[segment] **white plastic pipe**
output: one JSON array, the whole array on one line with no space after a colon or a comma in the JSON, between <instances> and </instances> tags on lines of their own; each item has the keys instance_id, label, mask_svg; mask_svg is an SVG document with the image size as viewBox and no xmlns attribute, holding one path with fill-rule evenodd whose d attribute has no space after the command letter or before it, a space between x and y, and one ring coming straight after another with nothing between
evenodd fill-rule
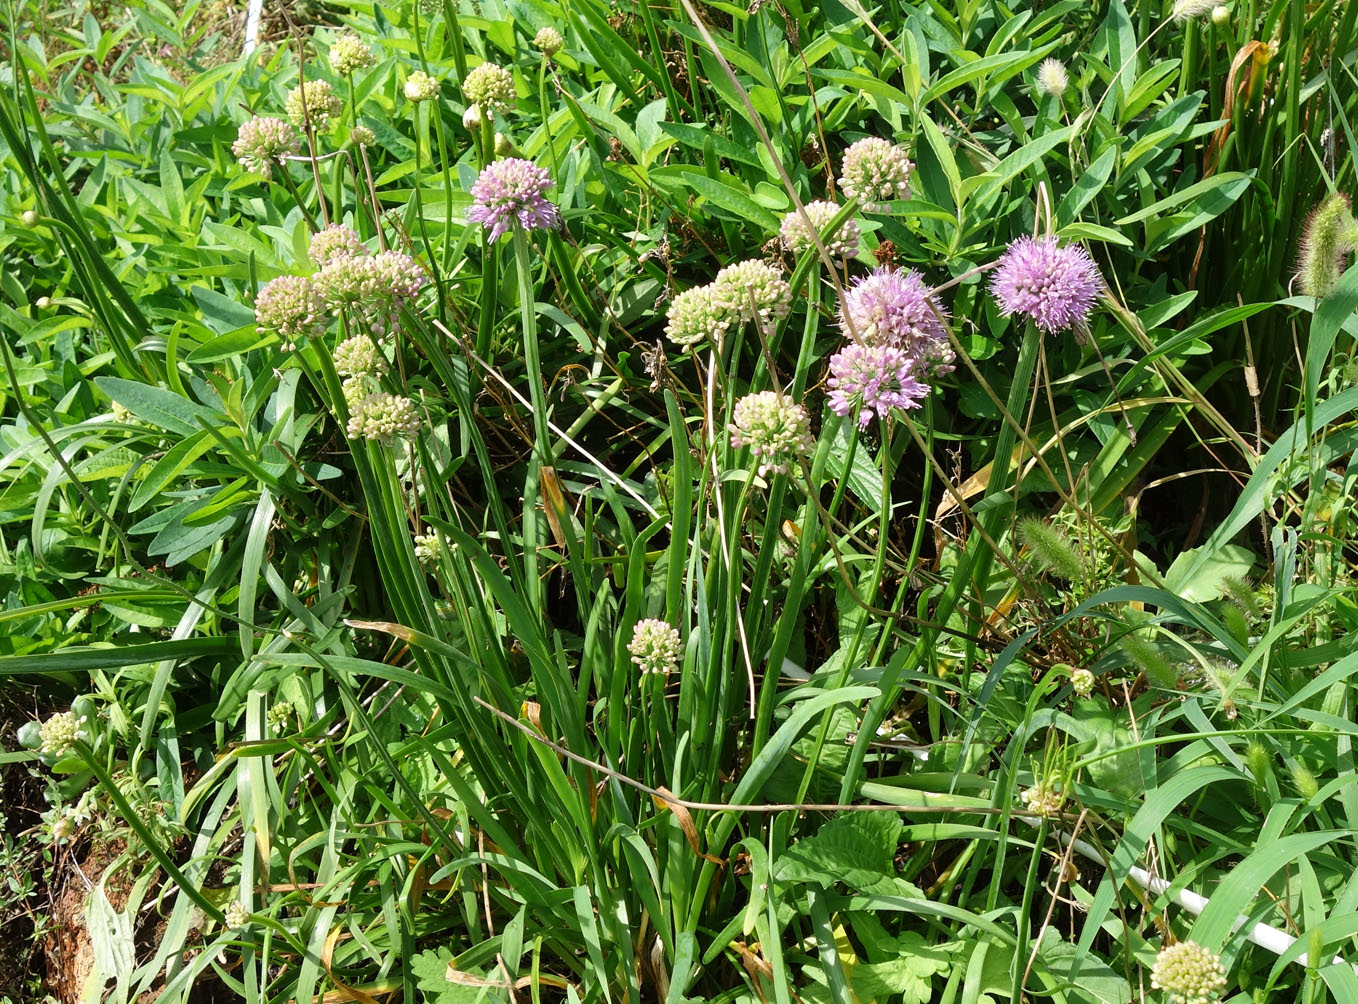
<instances>
[{"instance_id":1,"label":"white plastic pipe","mask_svg":"<svg viewBox=\"0 0 1358 1004\"><path fill-rule=\"evenodd\" d=\"M242 56L249 57L257 48L263 0L249 0Z\"/></svg>"}]
</instances>

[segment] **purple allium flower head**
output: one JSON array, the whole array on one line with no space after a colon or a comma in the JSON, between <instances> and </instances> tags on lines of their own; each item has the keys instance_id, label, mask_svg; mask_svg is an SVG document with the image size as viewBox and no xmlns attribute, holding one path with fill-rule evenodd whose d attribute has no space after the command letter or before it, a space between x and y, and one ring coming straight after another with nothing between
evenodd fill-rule
<instances>
[{"instance_id":1,"label":"purple allium flower head","mask_svg":"<svg viewBox=\"0 0 1358 1004\"><path fill-rule=\"evenodd\" d=\"M885 345L903 350L914 362L916 375L926 380L950 371L953 354L943 322L945 315L920 273L882 266L861 278L845 293L840 313L840 324L849 340L871 345Z\"/></svg>"},{"instance_id":2,"label":"purple allium flower head","mask_svg":"<svg viewBox=\"0 0 1358 1004\"><path fill-rule=\"evenodd\" d=\"M1029 318L1044 332L1053 333L1073 328L1083 330L1095 301L1104 293L1105 286L1097 267L1086 250L1078 244L1061 245L1054 235L1039 237L1021 237L1008 246L991 281L991 291L1005 316L1019 314Z\"/></svg>"},{"instance_id":3,"label":"purple allium flower head","mask_svg":"<svg viewBox=\"0 0 1358 1004\"><path fill-rule=\"evenodd\" d=\"M561 220L558 208L542 195L553 185L547 171L524 159L508 158L492 162L480 174L471 191L474 203L467 213L467 221L480 223L490 232L489 239L493 242L516 224L526 229L549 229L559 227Z\"/></svg>"},{"instance_id":4,"label":"purple allium flower head","mask_svg":"<svg viewBox=\"0 0 1358 1004\"><path fill-rule=\"evenodd\" d=\"M869 345L851 343L831 357L829 386L831 390L828 399L831 410L842 417L856 413L856 421L861 429L868 425L874 412L883 420L892 408L916 408L931 388L914 378L915 362L904 350L884 345Z\"/></svg>"}]
</instances>

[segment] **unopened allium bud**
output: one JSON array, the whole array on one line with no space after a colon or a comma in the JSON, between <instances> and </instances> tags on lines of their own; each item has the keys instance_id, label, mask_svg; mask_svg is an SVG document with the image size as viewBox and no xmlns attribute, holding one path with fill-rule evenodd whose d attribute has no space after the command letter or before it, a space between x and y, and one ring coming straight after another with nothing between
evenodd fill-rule
<instances>
[{"instance_id":1,"label":"unopened allium bud","mask_svg":"<svg viewBox=\"0 0 1358 1004\"><path fill-rule=\"evenodd\" d=\"M413 435L420 429L421 423L417 407L409 398L379 392L366 396L358 401L347 427L347 433L350 439L363 438L391 446L396 435Z\"/></svg>"},{"instance_id":2,"label":"unopened allium bud","mask_svg":"<svg viewBox=\"0 0 1358 1004\"><path fill-rule=\"evenodd\" d=\"M50 298L46 296L39 296L35 302L35 307L40 310L46 310L51 304Z\"/></svg>"},{"instance_id":3,"label":"unopened allium bud","mask_svg":"<svg viewBox=\"0 0 1358 1004\"><path fill-rule=\"evenodd\" d=\"M489 233L489 240L493 242L516 225L527 230L557 228L561 221L559 209L543 195L553 185L548 172L525 159L506 158L494 161L482 170L471 190L473 204L465 216L469 222L480 223Z\"/></svg>"},{"instance_id":4,"label":"unopened allium bud","mask_svg":"<svg viewBox=\"0 0 1358 1004\"><path fill-rule=\"evenodd\" d=\"M1037 87L1040 92L1051 95L1059 99L1064 93L1068 87L1069 81L1066 69L1062 62L1054 58L1048 58L1041 63L1037 72Z\"/></svg>"},{"instance_id":5,"label":"unopened allium bud","mask_svg":"<svg viewBox=\"0 0 1358 1004\"><path fill-rule=\"evenodd\" d=\"M760 462L757 472L762 476L768 472L785 473L797 458L809 455L815 444L809 428L809 418L804 408L783 395L772 390L748 395L738 401L733 410L733 422L728 428L732 448L750 447L752 453Z\"/></svg>"},{"instance_id":6,"label":"unopened allium bud","mask_svg":"<svg viewBox=\"0 0 1358 1004\"><path fill-rule=\"evenodd\" d=\"M778 270L760 260L748 260L722 268L712 283L714 299L732 314L734 323L742 323L756 318L763 324L783 318L791 311L791 288Z\"/></svg>"},{"instance_id":7,"label":"unopened allium bud","mask_svg":"<svg viewBox=\"0 0 1358 1004\"><path fill-rule=\"evenodd\" d=\"M1106 289L1098 269L1087 251L1078 244L1061 244L1054 235L1039 237L1021 237L1010 244L1000 260L990 287L1003 315L1019 314L1032 320L1040 330L1049 333L1072 329L1083 332L1094 304Z\"/></svg>"},{"instance_id":8,"label":"unopened allium bud","mask_svg":"<svg viewBox=\"0 0 1358 1004\"><path fill-rule=\"evenodd\" d=\"M324 333L328 325L326 305L321 295L308 278L297 276L282 276L271 281L261 289L256 299L255 310L256 322L259 330L278 334L286 346L298 344Z\"/></svg>"},{"instance_id":9,"label":"unopened allium bud","mask_svg":"<svg viewBox=\"0 0 1358 1004\"><path fill-rule=\"evenodd\" d=\"M423 71L418 70L413 72L407 77L403 89L405 97L409 100L416 103L436 98L440 90L440 84L438 79Z\"/></svg>"},{"instance_id":10,"label":"unopened allium bud","mask_svg":"<svg viewBox=\"0 0 1358 1004\"><path fill-rule=\"evenodd\" d=\"M550 59L564 47L564 40L559 31L554 27L548 26L538 30L533 39L533 46L544 54L545 58Z\"/></svg>"},{"instance_id":11,"label":"unopened allium bud","mask_svg":"<svg viewBox=\"0 0 1358 1004\"><path fill-rule=\"evenodd\" d=\"M238 901L234 901L225 908L224 915L224 923L226 928L234 930L246 927L250 922L251 914L248 908Z\"/></svg>"},{"instance_id":12,"label":"unopened allium bud","mask_svg":"<svg viewBox=\"0 0 1358 1004\"><path fill-rule=\"evenodd\" d=\"M1057 788L1055 783L1047 779L1041 779L1033 786L1022 792L1020 797L1026 810L1032 814L1044 818L1053 818L1060 815L1065 801L1065 794Z\"/></svg>"},{"instance_id":13,"label":"unopened allium bud","mask_svg":"<svg viewBox=\"0 0 1358 1004\"><path fill-rule=\"evenodd\" d=\"M1081 698L1087 698L1091 696L1095 680L1094 674L1086 668L1075 668L1070 671L1070 682L1074 693Z\"/></svg>"},{"instance_id":14,"label":"unopened allium bud","mask_svg":"<svg viewBox=\"0 0 1358 1004\"><path fill-rule=\"evenodd\" d=\"M462 118L463 127L475 134L479 132L485 120L483 112L479 105L475 104L471 104L464 112Z\"/></svg>"},{"instance_id":15,"label":"unopened allium bud","mask_svg":"<svg viewBox=\"0 0 1358 1004\"><path fill-rule=\"evenodd\" d=\"M1219 957L1193 941L1183 941L1161 949L1152 967L1151 984L1154 989L1168 991L1172 1004L1209 1004L1227 984L1226 975Z\"/></svg>"},{"instance_id":16,"label":"unopened allium bud","mask_svg":"<svg viewBox=\"0 0 1358 1004\"><path fill-rule=\"evenodd\" d=\"M333 363L337 374L343 377L353 377L376 376L385 371L388 365L370 336L361 333L349 337L339 343L333 353Z\"/></svg>"},{"instance_id":17,"label":"unopened allium bud","mask_svg":"<svg viewBox=\"0 0 1358 1004\"><path fill-rule=\"evenodd\" d=\"M1218 27L1224 27L1230 22L1230 12L1228 8L1222 5L1218 5L1212 9L1210 17L1213 24Z\"/></svg>"},{"instance_id":18,"label":"unopened allium bud","mask_svg":"<svg viewBox=\"0 0 1358 1004\"><path fill-rule=\"evenodd\" d=\"M909 178L913 165L902 147L876 137L868 137L852 144L844 153L841 168L840 186L848 197L859 200L865 212L886 212L888 201L907 197L909 193Z\"/></svg>"},{"instance_id":19,"label":"unopened allium bud","mask_svg":"<svg viewBox=\"0 0 1358 1004\"><path fill-rule=\"evenodd\" d=\"M38 225L39 220L39 216L37 212L33 210L29 210L22 213L20 219L23 226L30 229Z\"/></svg>"},{"instance_id":20,"label":"unopened allium bud","mask_svg":"<svg viewBox=\"0 0 1358 1004\"><path fill-rule=\"evenodd\" d=\"M1344 270L1348 256L1358 249L1358 226L1351 212L1348 197L1337 192L1318 205L1310 214L1304 227L1299 249L1297 279L1303 293L1319 298L1326 296L1337 283Z\"/></svg>"},{"instance_id":21,"label":"unopened allium bud","mask_svg":"<svg viewBox=\"0 0 1358 1004\"><path fill-rule=\"evenodd\" d=\"M840 313L840 325L849 340L871 345L884 345L901 349L914 361L915 378L927 382L951 370L954 356L943 321L946 315L920 273L883 266L856 280L843 297Z\"/></svg>"},{"instance_id":22,"label":"unopened allium bud","mask_svg":"<svg viewBox=\"0 0 1358 1004\"><path fill-rule=\"evenodd\" d=\"M367 250L359 236L353 229L341 224L331 223L312 236L308 249L308 257L316 266L321 267L338 258L342 257L367 255Z\"/></svg>"},{"instance_id":23,"label":"unopened allium bud","mask_svg":"<svg viewBox=\"0 0 1358 1004\"><path fill-rule=\"evenodd\" d=\"M347 76L358 70L372 66L376 61L376 56L370 47L364 43L357 34L347 33L335 40L330 49L329 55L332 68L339 74Z\"/></svg>"},{"instance_id":24,"label":"unopened allium bud","mask_svg":"<svg viewBox=\"0 0 1358 1004\"><path fill-rule=\"evenodd\" d=\"M76 821L69 815L63 814L54 820L52 827L53 838L59 843L67 839L74 834L76 827Z\"/></svg>"},{"instance_id":25,"label":"unopened allium bud","mask_svg":"<svg viewBox=\"0 0 1358 1004\"><path fill-rule=\"evenodd\" d=\"M469 71L462 84L462 92L467 101L480 106L484 109L505 110L515 101L515 89L511 71L491 62L485 62Z\"/></svg>"},{"instance_id":26,"label":"unopened allium bud","mask_svg":"<svg viewBox=\"0 0 1358 1004\"><path fill-rule=\"evenodd\" d=\"M371 146L375 144L376 138L373 130L366 126L359 125L350 130L350 142L357 146Z\"/></svg>"},{"instance_id":27,"label":"unopened allium bud","mask_svg":"<svg viewBox=\"0 0 1358 1004\"><path fill-rule=\"evenodd\" d=\"M695 287L678 294L671 303L667 316L666 335L675 343L685 347L697 344L708 338L719 345L732 320L732 313L723 304L719 303L713 286L709 285Z\"/></svg>"},{"instance_id":28,"label":"unopened allium bud","mask_svg":"<svg viewBox=\"0 0 1358 1004\"><path fill-rule=\"evenodd\" d=\"M287 121L276 117L254 116L239 127L237 139L233 143L232 152L246 169L270 178L272 165L282 165L288 157L298 154L299 144L296 132Z\"/></svg>"},{"instance_id":29,"label":"unopened allium bud","mask_svg":"<svg viewBox=\"0 0 1358 1004\"><path fill-rule=\"evenodd\" d=\"M285 102L285 109L292 123L300 129L309 121L314 130L323 130L328 127L331 117L339 114L343 106L340 97L335 94L329 82L322 80L309 80L290 91Z\"/></svg>"},{"instance_id":30,"label":"unopened allium bud","mask_svg":"<svg viewBox=\"0 0 1358 1004\"><path fill-rule=\"evenodd\" d=\"M851 219L847 220L836 233L828 233L827 228L841 209L836 203L821 200L808 203L803 207L806 216L795 210L785 215L780 228L780 238L785 248L795 256L815 247L815 236L819 237L828 254L833 258L851 259L858 254L860 235L859 226Z\"/></svg>"},{"instance_id":31,"label":"unopened allium bud","mask_svg":"<svg viewBox=\"0 0 1358 1004\"><path fill-rule=\"evenodd\" d=\"M55 757L62 757L72 752L81 737L81 726L83 719L79 719L72 711L53 713L40 727L39 732L41 753Z\"/></svg>"},{"instance_id":32,"label":"unopened allium bud","mask_svg":"<svg viewBox=\"0 0 1358 1004\"><path fill-rule=\"evenodd\" d=\"M632 639L627 647L633 663L637 665L642 675L667 674L676 670L682 653L681 639L678 631L667 622L656 619L643 619L635 625Z\"/></svg>"},{"instance_id":33,"label":"unopened allium bud","mask_svg":"<svg viewBox=\"0 0 1358 1004\"><path fill-rule=\"evenodd\" d=\"M493 150L496 157L509 157L517 152L514 143L503 133L498 132L494 133Z\"/></svg>"},{"instance_id":34,"label":"unopened allium bud","mask_svg":"<svg viewBox=\"0 0 1358 1004\"><path fill-rule=\"evenodd\" d=\"M860 428L866 428L874 413L884 420L892 408L917 408L929 392L929 387L914 378L914 361L904 350L884 345L867 345L851 342L831 357L828 402L832 411L841 416L854 415Z\"/></svg>"}]
</instances>

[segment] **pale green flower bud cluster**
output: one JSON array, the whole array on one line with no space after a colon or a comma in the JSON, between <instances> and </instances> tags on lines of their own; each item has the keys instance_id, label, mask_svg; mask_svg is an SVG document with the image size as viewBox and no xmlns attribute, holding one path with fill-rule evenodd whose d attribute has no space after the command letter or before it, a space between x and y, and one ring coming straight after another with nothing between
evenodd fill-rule
<instances>
[{"instance_id":1,"label":"pale green flower bud cluster","mask_svg":"<svg viewBox=\"0 0 1358 1004\"><path fill-rule=\"evenodd\" d=\"M906 198L909 193L909 179L913 166L904 148L877 137L868 137L853 143L844 153L841 168L840 187L849 198L860 200L864 212L886 212L889 200Z\"/></svg>"},{"instance_id":2,"label":"pale green flower bud cluster","mask_svg":"<svg viewBox=\"0 0 1358 1004\"><path fill-rule=\"evenodd\" d=\"M367 249L356 232L343 224L331 223L312 236L308 249L308 257L317 267L321 267L338 258L367 255Z\"/></svg>"},{"instance_id":3,"label":"pale green flower bud cluster","mask_svg":"<svg viewBox=\"0 0 1358 1004\"><path fill-rule=\"evenodd\" d=\"M1172 1004L1210 1004L1228 983L1219 957L1194 941L1183 941L1161 949L1152 967L1151 982L1153 988L1166 991Z\"/></svg>"},{"instance_id":4,"label":"pale green flower bud cluster","mask_svg":"<svg viewBox=\"0 0 1358 1004\"><path fill-rule=\"evenodd\" d=\"M786 473L796 458L809 455L814 445L809 426L809 418L804 408L783 395L772 390L748 395L738 401L733 410L733 421L729 428L731 446L737 449L747 446L759 461L758 473L762 476L769 472Z\"/></svg>"},{"instance_id":5,"label":"pale green flower bud cluster","mask_svg":"<svg viewBox=\"0 0 1358 1004\"><path fill-rule=\"evenodd\" d=\"M284 731L292 719L293 711L292 705L285 701L274 703L266 713L266 721L271 730L275 733L280 733Z\"/></svg>"},{"instance_id":6,"label":"pale green flower bud cluster","mask_svg":"<svg viewBox=\"0 0 1358 1004\"><path fill-rule=\"evenodd\" d=\"M329 320L325 301L310 279L304 277L287 275L272 280L261 289L256 299L255 316L259 330L276 334L283 340L285 349L289 349L325 332Z\"/></svg>"},{"instance_id":7,"label":"pale green flower bud cluster","mask_svg":"<svg viewBox=\"0 0 1358 1004\"><path fill-rule=\"evenodd\" d=\"M287 157L296 155L300 149L296 132L288 122L276 117L254 116L239 127L237 138L232 145L232 152L246 169L262 175L266 178L271 177L272 166L284 164Z\"/></svg>"},{"instance_id":8,"label":"pale green flower bud cluster","mask_svg":"<svg viewBox=\"0 0 1358 1004\"><path fill-rule=\"evenodd\" d=\"M339 74L346 76L375 64L376 57L372 49L356 34L346 33L334 41L329 52L331 67Z\"/></svg>"},{"instance_id":9,"label":"pale green flower bud cluster","mask_svg":"<svg viewBox=\"0 0 1358 1004\"><path fill-rule=\"evenodd\" d=\"M1053 781L1043 778L1031 787L1022 792L1020 797L1028 813L1045 818L1055 818L1061 814L1066 797Z\"/></svg>"},{"instance_id":10,"label":"pale green flower bud cluster","mask_svg":"<svg viewBox=\"0 0 1358 1004\"><path fill-rule=\"evenodd\" d=\"M427 276L417 262L408 255L394 250L371 255L353 255L336 257L327 262L314 277L314 281L331 312L337 315L347 309L352 323L365 327L376 337L382 337L399 329L401 307L412 302L427 281Z\"/></svg>"},{"instance_id":11,"label":"pale green flower bud cluster","mask_svg":"<svg viewBox=\"0 0 1358 1004\"><path fill-rule=\"evenodd\" d=\"M757 318L764 324L785 317L790 312L792 299L790 286L778 270L760 260L748 260L722 268L712 283L715 301L725 307L732 314L735 324Z\"/></svg>"},{"instance_id":12,"label":"pale green flower bud cluster","mask_svg":"<svg viewBox=\"0 0 1358 1004\"><path fill-rule=\"evenodd\" d=\"M232 930L244 928L250 923L251 914L248 908L238 901L233 901L224 909L225 927Z\"/></svg>"},{"instance_id":13,"label":"pale green flower bud cluster","mask_svg":"<svg viewBox=\"0 0 1358 1004\"><path fill-rule=\"evenodd\" d=\"M544 54L545 58L550 59L564 47L564 39L555 27L547 26L538 30L533 39L533 46Z\"/></svg>"},{"instance_id":14,"label":"pale green flower bud cluster","mask_svg":"<svg viewBox=\"0 0 1358 1004\"><path fill-rule=\"evenodd\" d=\"M444 552L444 547L442 539L435 530L427 534L417 534L413 536L414 551L417 558L422 565L432 565L441 560Z\"/></svg>"},{"instance_id":15,"label":"pale green flower bud cluster","mask_svg":"<svg viewBox=\"0 0 1358 1004\"><path fill-rule=\"evenodd\" d=\"M637 665L642 675L664 675L677 670L682 653L682 645L679 631L666 622L656 619L643 619L635 625L632 638L627 647L633 663Z\"/></svg>"},{"instance_id":16,"label":"pale green flower bud cluster","mask_svg":"<svg viewBox=\"0 0 1358 1004\"><path fill-rule=\"evenodd\" d=\"M342 377L375 377L386 371L387 363L372 338L365 334L356 334L342 341L333 351L333 362L337 373Z\"/></svg>"},{"instance_id":17,"label":"pale green flower bud cluster","mask_svg":"<svg viewBox=\"0 0 1358 1004\"><path fill-rule=\"evenodd\" d=\"M676 344L687 347L708 339L719 345L731 322L731 315L724 305L717 302L714 287L710 285L695 287L678 294L671 303L666 328L666 335Z\"/></svg>"},{"instance_id":18,"label":"pale green flower bud cluster","mask_svg":"<svg viewBox=\"0 0 1358 1004\"><path fill-rule=\"evenodd\" d=\"M1091 696L1095 680L1094 674L1086 668L1076 668L1071 671L1070 678L1072 689L1077 696L1084 698Z\"/></svg>"},{"instance_id":19,"label":"pale green flower bud cluster","mask_svg":"<svg viewBox=\"0 0 1358 1004\"><path fill-rule=\"evenodd\" d=\"M515 89L511 71L491 62L485 62L470 70L462 84L462 92L467 101L483 108L503 111L511 106L515 98Z\"/></svg>"},{"instance_id":20,"label":"pale green flower bud cluster","mask_svg":"<svg viewBox=\"0 0 1358 1004\"><path fill-rule=\"evenodd\" d=\"M302 129L308 120L315 130L325 130L329 126L331 117L339 114L343 108L341 98L335 94L329 82L322 80L307 81L290 91L285 102L285 109L292 124Z\"/></svg>"},{"instance_id":21,"label":"pale green flower bud cluster","mask_svg":"<svg viewBox=\"0 0 1358 1004\"><path fill-rule=\"evenodd\" d=\"M54 714L44 721L39 730L40 746L41 752L49 756L60 757L67 755L73 751L77 743L81 738L81 726L84 720L79 718L72 712L68 711Z\"/></svg>"},{"instance_id":22,"label":"pale green flower bud cluster","mask_svg":"<svg viewBox=\"0 0 1358 1004\"><path fill-rule=\"evenodd\" d=\"M407 99L416 103L436 98L440 90L440 84L438 79L423 71L418 70L413 72L408 76L403 88L404 93Z\"/></svg>"},{"instance_id":23,"label":"pale green flower bud cluster","mask_svg":"<svg viewBox=\"0 0 1358 1004\"><path fill-rule=\"evenodd\" d=\"M391 446L396 435L412 435L419 431L422 424L415 403L408 398L384 392L369 394L357 401L347 427L347 433L350 439L366 439Z\"/></svg>"},{"instance_id":24,"label":"pale green flower bud cluster","mask_svg":"<svg viewBox=\"0 0 1358 1004\"><path fill-rule=\"evenodd\" d=\"M858 255L860 236L859 226L852 219L846 220L837 232L831 234L826 230L842 207L833 202L820 200L804 204L804 215L794 209L785 216L780 227L780 236L783 246L795 256L816 247L815 237L819 237L831 258L850 259Z\"/></svg>"}]
</instances>

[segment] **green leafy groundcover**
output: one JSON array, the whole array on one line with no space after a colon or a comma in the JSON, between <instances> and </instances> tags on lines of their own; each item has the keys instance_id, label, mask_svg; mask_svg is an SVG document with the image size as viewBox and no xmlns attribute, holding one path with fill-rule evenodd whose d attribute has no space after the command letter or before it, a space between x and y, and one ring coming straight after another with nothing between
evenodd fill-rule
<instances>
[{"instance_id":1,"label":"green leafy groundcover","mask_svg":"<svg viewBox=\"0 0 1358 1004\"><path fill-rule=\"evenodd\" d=\"M43 785L41 804L9 819L8 870L79 890L92 945L84 999L299 1001L1199 1002L1357 1000L1358 790L1354 785L1354 307L1353 136L1357 5L1227 3L752 3L448 0L265 10L263 46L238 59L240 14L222 6L76 3L11 8L0 69L0 596L0 671L23 726L3 769ZM6 916L41 920L41 890L17 878L0 897Z\"/></svg>"}]
</instances>

